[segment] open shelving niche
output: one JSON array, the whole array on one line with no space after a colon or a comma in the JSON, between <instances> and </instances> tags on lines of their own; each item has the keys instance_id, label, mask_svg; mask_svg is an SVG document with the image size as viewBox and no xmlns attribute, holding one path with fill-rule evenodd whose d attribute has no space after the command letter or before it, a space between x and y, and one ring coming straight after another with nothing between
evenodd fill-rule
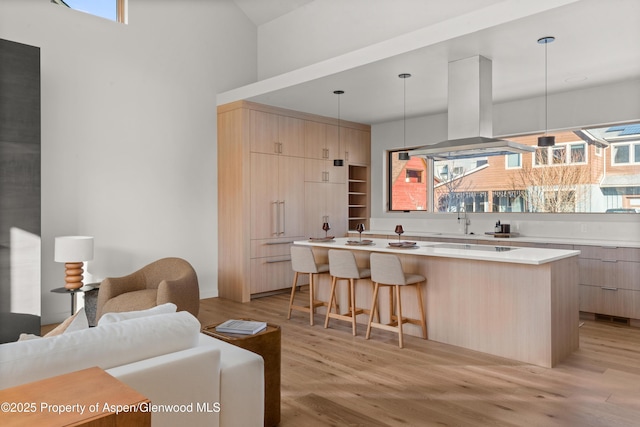
<instances>
[{"instance_id":1,"label":"open shelving niche","mask_svg":"<svg viewBox=\"0 0 640 427\"><path fill-rule=\"evenodd\" d=\"M369 227L369 214L368 210L369 202L369 171L367 166L355 165L349 165L348 176L348 230L355 230L358 223L364 223L367 230Z\"/></svg>"}]
</instances>

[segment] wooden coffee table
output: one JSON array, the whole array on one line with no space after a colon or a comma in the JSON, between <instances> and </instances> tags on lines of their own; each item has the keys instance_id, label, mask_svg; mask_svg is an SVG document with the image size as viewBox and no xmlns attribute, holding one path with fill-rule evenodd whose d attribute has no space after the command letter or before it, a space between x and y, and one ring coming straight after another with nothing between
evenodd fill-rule
<instances>
[{"instance_id":1,"label":"wooden coffee table","mask_svg":"<svg viewBox=\"0 0 640 427\"><path fill-rule=\"evenodd\" d=\"M150 402L147 398L98 367L94 367L9 388L0 391L0 402L4 402L0 418L3 427L22 426L92 426L144 427L151 426L151 412L147 410ZM111 408L124 407L141 407L142 411L124 412L116 412Z\"/></svg>"},{"instance_id":2,"label":"wooden coffee table","mask_svg":"<svg viewBox=\"0 0 640 427\"><path fill-rule=\"evenodd\" d=\"M203 328L202 332L213 337L242 348L253 352L263 357L264 361L265 404L264 423L264 427L273 427L278 425L280 421L280 404L281 396L280 392L281 370L281 330L278 325L268 324L267 329L256 334L252 335L245 335L221 333L216 331L215 327L223 322L221 322Z\"/></svg>"}]
</instances>

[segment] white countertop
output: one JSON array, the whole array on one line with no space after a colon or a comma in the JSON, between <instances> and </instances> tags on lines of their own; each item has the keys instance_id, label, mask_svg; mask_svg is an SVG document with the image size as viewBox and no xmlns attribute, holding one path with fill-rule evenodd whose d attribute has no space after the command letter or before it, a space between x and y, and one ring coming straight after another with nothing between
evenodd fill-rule
<instances>
[{"instance_id":1,"label":"white countertop","mask_svg":"<svg viewBox=\"0 0 640 427\"><path fill-rule=\"evenodd\" d=\"M538 265L570 257L579 255L581 251L575 250L545 249L536 248L501 246L498 241L495 245L483 245L459 243L416 242L416 248L405 249L389 247L389 242L397 242L397 240L389 239L367 239L373 243L367 246L349 245L347 241L358 241L358 238L338 238L327 242L303 240L293 242L296 244L341 249L382 252L412 255L467 259L485 261Z\"/></svg>"},{"instance_id":2,"label":"white countertop","mask_svg":"<svg viewBox=\"0 0 640 427\"><path fill-rule=\"evenodd\" d=\"M510 242L515 245L519 242L550 244L579 245L609 247L619 247L640 248L640 241L618 241L598 239L586 239L566 237L540 237L519 235L506 238L497 238L491 235L481 234L441 233L437 232L405 231L404 235L407 236L460 239L463 240L495 240L498 245L502 242ZM390 236L394 234L392 230L366 230L362 235L388 235ZM357 233L350 230L349 233Z\"/></svg>"}]
</instances>

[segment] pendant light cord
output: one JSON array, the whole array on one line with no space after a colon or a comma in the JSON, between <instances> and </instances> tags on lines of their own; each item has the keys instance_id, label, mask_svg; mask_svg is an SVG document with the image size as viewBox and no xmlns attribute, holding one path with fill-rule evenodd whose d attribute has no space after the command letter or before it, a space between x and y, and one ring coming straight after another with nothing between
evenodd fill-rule
<instances>
[{"instance_id":1,"label":"pendant light cord","mask_svg":"<svg viewBox=\"0 0 640 427\"><path fill-rule=\"evenodd\" d=\"M547 135L548 131L548 80L547 49L548 41L547 41L543 44L545 44L545 136Z\"/></svg>"},{"instance_id":2,"label":"pendant light cord","mask_svg":"<svg viewBox=\"0 0 640 427\"><path fill-rule=\"evenodd\" d=\"M403 149L406 149L406 78L403 78L403 84L404 88L403 95Z\"/></svg>"}]
</instances>

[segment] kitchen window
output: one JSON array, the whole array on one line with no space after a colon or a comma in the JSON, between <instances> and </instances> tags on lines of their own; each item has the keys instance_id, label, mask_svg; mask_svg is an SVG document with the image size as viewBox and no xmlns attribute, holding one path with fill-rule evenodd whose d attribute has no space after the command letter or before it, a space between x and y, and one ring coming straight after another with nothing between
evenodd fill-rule
<instances>
[{"instance_id":1,"label":"kitchen window","mask_svg":"<svg viewBox=\"0 0 640 427\"><path fill-rule=\"evenodd\" d=\"M458 209L465 209L469 212L533 212L540 213L587 212L602 213L628 208L628 198L640 196L640 123L570 131L555 132L556 145L552 147L537 147L537 134L506 138L535 148L536 152L446 160L428 160L414 155L407 161L400 161L397 154L401 149L389 151L388 161L389 167L388 201L390 211L407 211L454 212Z\"/></svg>"}]
</instances>

